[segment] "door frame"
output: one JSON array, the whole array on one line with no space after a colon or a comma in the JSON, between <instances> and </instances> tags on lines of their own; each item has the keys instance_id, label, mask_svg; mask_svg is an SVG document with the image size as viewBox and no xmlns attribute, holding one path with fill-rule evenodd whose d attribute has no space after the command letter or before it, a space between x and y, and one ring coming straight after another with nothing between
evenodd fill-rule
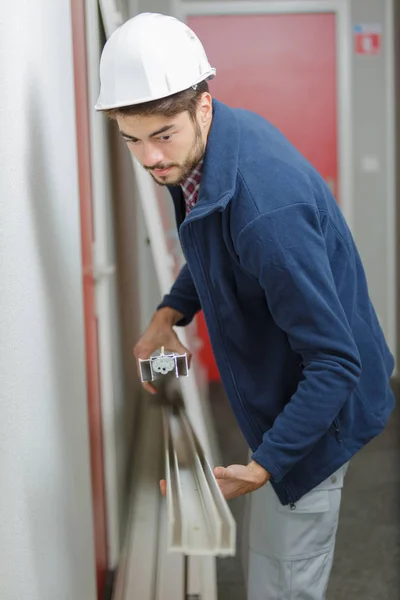
<instances>
[{"instance_id":1,"label":"door frame","mask_svg":"<svg viewBox=\"0 0 400 600\"><path fill-rule=\"evenodd\" d=\"M351 84L352 56L352 48L351 19L349 5L346 0L292 0L276 1L260 0L254 1L238 0L213 2L205 1L192 1L172 0L172 14L182 21L186 21L188 16L196 16L275 14L335 13L336 17L336 53L337 75L337 123L338 173L340 206L348 225L352 230L353 220L353 209L352 120L352 88Z\"/></svg>"},{"instance_id":2,"label":"door frame","mask_svg":"<svg viewBox=\"0 0 400 600\"><path fill-rule=\"evenodd\" d=\"M93 227L94 231L92 249L93 266L91 275L94 283L95 307L98 323L99 384L101 395L101 412L104 480L107 532L107 555L109 572L114 570L118 563L121 544L120 536L121 518L119 507L119 486L117 468L117 445L115 425L115 397L113 377L114 373L113 352L110 287L110 280L114 275L116 268L111 259L107 229L107 221L110 217L107 208L107 198L111 192L107 123L103 116L93 109L99 94L99 72L101 41L100 32L103 25L100 19L99 4L97 0L84 0L86 20L86 58L88 67L87 78L88 115L89 122ZM122 23L122 17L116 8L109 6L110 20L118 26Z\"/></svg>"},{"instance_id":3,"label":"door frame","mask_svg":"<svg viewBox=\"0 0 400 600\"><path fill-rule=\"evenodd\" d=\"M108 547L107 506L105 488L104 460L101 395L99 360L98 329L95 320L96 308L93 275L94 257L92 243L94 234L93 221L93 190L91 174L91 162L90 143L91 139L88 97L88 71L85 0L70 0L70 9L72 29L72 40L76 125L76 136L78 164L81 235L82 276L85 340L86 377L91 473L94 547L97 593L98 600L103 597L106 586L108 567Z\"/></svg>"},{"instance_id":4,"label":"door frame","mask_svg":"<svg viewBox=\"0 0 400 600\"><path fill-rule=\"evenodd\" d=\"M397 224L400 220L396 210L397 196L396 162L396 73L395 54L396 50L395 33L395 17L394 0L385 0L386 18L384 34L386 38L386 107L386 136L387 140L386 157L387 161L386 170L388 208L387 213L387 253L386 258L389 272L387 297L388 323L388 331L387 335L388 343L394 355L395 361L394 375L398 376L400 359L400 337L399 320L397 308L397 301L400 285L397 258L397 237L400 232L397 231Z\"/></svg>"}]
</instances>

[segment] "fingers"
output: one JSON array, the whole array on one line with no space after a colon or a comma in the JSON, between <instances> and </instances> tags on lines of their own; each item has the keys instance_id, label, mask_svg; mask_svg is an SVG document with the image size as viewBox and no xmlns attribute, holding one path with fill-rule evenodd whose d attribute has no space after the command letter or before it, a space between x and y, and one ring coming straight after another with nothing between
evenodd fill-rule
<instances>
[{"instance_id":1,"label":"fingers","mask_svg":"<svg viewBox=\"0 0 400 600\"><path fill-rule=\"evenodd\" d=\"M143 382L142 385L144 390L153 395L157 394L157 390L153 384L149 382Z\"/></svg>"},{"instance_id":2,"label":"fingers","mask_svg":"<svg viewBox=\"0 0 400 600\"><path fill-rule=\"evenodd\" d=\"M133 353L136 360L142 359L143 360L147 360L152 353L158 348L155 344L150 345L139 342L134 348Z\"/></svg>"},{"instance_id":3,"label":"fingers","mask_svg":"<svg viewBox=\"0 0 400 600\"><path fill-rule=\"evenodd\" d=\"M166 480L161 480L160 483L160 489L162 496L166 497L166 496L167 491Z\"/></svg>"},{"instance_id":4,"label":"fingers","mask_svg":"<svg viewBox=\"0 0 400 600\"><path fill-rule=\"evenodd\" d=\"M218 467L214 468L214 475L216 479L223 479L225 475L225 468L223 467Z\"/></svg>"},{"instance_id":5,"label":"fingers","mask_svg":"<svg viewBox=\"0 0 400 600\"><path fill-rule=\"evenodd\" d=\"M154 351L159 350L163 345L164 349L164 352L174 352L178 354L182 354L186 353L189 354L188 350L184 347L173 330L172 329L165 332L159 332L149 336L145 334L138 342L135 347L133 352L136 359L141 359L146 360L152 355Z\"/></svg>"},{"instance_id":6,"label":"fingers","mask_svg":"<svg viewBox=\"0 0 400 600\"><path fill-rule=\"evenodd\" d=\"M188 368L192 367L191 366L192 358L192 353L188 350L185 347L184 349L184 353L185 351L187 356Z\"/></svg>"},{"instance_id":7,"label":"fingers","mask_svg":"<svg viewBox=\"0 0 400 600\"><path fill-rule=\"evenodd\" d=\"M189 365L191 360L192 356L189 350L180 342L179 338L175 335L174 334L174 338L169 341L169 343L167 342L165 346L165 352L173 352L180 355L186 354L187 355L188 363Z\"/></svg>"}]
</instances>

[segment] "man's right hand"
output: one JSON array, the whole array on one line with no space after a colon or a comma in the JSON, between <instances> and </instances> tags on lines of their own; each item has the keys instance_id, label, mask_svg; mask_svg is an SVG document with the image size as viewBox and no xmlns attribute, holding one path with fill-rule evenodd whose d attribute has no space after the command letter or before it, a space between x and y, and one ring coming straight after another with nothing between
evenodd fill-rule
<instances>
[{"instance_id":1,"label":"man's right hand","mask_svg":"<svg viewBox=\"0 0 400 600\"><path fill-rule=\"evenodd\" d=\"M139 340L134 349L134 355L136 359L146 360L151 356L154 351L164 347L165 352L169 351L187 355L189 367L190 366L191 354L181 343L173 328L174 325L184 317L181 313L169 307L163 307L155 313L148 327ZM151 394L156 394L157 390L153 384L149 382L142 382L143 388ZM139 365L138 367L138 373L140 378Z\"/></svg>"}]
</instances>

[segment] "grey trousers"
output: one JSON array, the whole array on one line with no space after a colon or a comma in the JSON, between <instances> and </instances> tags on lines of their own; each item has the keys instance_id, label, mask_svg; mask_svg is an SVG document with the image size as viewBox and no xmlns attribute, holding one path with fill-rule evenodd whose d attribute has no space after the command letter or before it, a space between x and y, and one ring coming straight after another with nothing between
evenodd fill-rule
<instances>
[{"instance_id":1,"label":"grey trousers","mask_svg":"<svg viewBox=\"0 0 400 600\"><path fill-rule=\"evenodd\" d=\"M298 501L295 509L281 505L270 483L249 495L250 511L249 515L248 544L247 600L324 600L333 560L344 476L347 469L346 465Z\"/></svg>"}]
</instances>

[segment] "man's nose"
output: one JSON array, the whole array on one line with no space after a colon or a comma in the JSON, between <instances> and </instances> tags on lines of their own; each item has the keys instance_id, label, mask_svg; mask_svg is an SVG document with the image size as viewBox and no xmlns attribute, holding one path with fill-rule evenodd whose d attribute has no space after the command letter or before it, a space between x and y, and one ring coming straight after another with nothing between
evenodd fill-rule
<instances>
[{"instance_id":1,"label":"man's nose","mask_svg":"<svg viewBox=\"0 0 400 600\"><path fill-rule=\"evenodd\" d=\"M154 144L147 144L144 149L143 164L147 167L152 167L163 162L164 156L162 150Z\"/></svg>"}]
</instances>

